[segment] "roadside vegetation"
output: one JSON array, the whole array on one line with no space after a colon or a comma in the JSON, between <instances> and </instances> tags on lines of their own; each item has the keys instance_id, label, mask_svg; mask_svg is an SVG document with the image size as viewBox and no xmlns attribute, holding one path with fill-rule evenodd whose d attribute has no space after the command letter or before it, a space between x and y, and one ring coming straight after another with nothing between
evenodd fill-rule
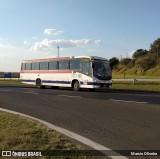
<instances>
[{"instance_id":1,"label":"roadside vegetation","mask_svg":"<svg viewBox=\"0 0 160 159\"><path fill-rule=\"evenodd\" d=\"M20 79L6 79L2 78L1 80L0 78L0 83L1 85L5 85L18 86L26 86L31 87L29 86L34 87L33 85L25 84L22 83L18 80Z\"/></svg>"},{"instance_id":2,"label":"roadside vegetation","mask_svg":"<svg viewBox=\"0 0 160 159\"><path fill-rule=\"evenodd\" d=\"M18 115L15 115L3 112L0 112L0 150L15 150L19 151L32 150L82 150L81 146L77 146L72 143L64 137L52 130L47 128L44 126L31 120L27 120L27 119ZM81 156L69 157L57 157L54 156L50 157L39 157L42 159L51 159L55 158L60 159L64 158L68 159L72 158L75 159L83 159L92 158L90 157ZM10 158L17 158L15 157L4 157L4 159ZM30 157L24 157L22 158L28 159L32 158ZM17 157L20 158L22 157Z\"/></svg>"},{"instance_id":3,"label":"roadside vegetation","mask_svg":"<svg viewBox=\"0 0 160 159\"><path fill-rule=\"evenodd\" d=\"M127 82L123 81L119 82L113 81L112 89L115 90L130 90L145 91L156 92L160 92L160 82L135 82L133 85L133 82ZM13 86L28 87L35 87L34 85L22 84L20 81L16 80L0 80L0 85L9 85ZM138 78L140 78L139 76Z\"/></svg>"},{"instance_id":4,"label":"roadside vegetation","mask_svg":"<svg viewBox=\"0 0 160 159\"><path fill-rule=\"evenodd\" d=\"M153 42L150 46L150 48L149 50L139 49L133 53L133 54L132 58L123 58L119 60L117 57L114 57L109 60L112 71L113 78L160 78L160 38L159 38Z\"/></svg>"},{"instance_id":5,"label":"roadside vegetation","mask_svg":"<svg viewBox=\"0 0 160 159\"><path fill-rule=\"evenodd\" d=\"M160 84L134 84L136 85L130 84L113 84L112 87L113 90L124 90L135 91L150 92L160 92Z\"/></svg>"}]
</instances>

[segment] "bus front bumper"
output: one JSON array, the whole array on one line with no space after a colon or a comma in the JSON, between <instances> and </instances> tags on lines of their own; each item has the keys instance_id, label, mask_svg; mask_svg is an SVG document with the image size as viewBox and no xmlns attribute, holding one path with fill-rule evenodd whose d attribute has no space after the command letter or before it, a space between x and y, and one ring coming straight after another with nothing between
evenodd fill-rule
<instances>
[{"instance_id":1,"label":"bus front bumper","mask_svg":"<svg viewBox=\"0 0 160 159\"><path fill-rule=\"evenodd\" d=\"M93 88L104 88L111 89L112 87L112 83L95 83L94 85L93 83Z\"/></svg>"}]
</instances>

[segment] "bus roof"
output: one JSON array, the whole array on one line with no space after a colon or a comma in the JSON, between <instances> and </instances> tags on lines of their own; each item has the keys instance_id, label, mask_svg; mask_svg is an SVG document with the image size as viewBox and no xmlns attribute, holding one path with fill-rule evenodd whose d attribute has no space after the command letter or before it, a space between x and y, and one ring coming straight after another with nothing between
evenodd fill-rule
<instances>
[{"instance_id":1,"label":"bus roof","mask_svg":"<svg viewBox=\"0 0 160 159\"><path fill-rule=\"evenodd\" d=\"M99 60L107 60L107 59L102 57L96 56L72 56L75 58L88 58L92 60L96 59Z\"/></svg>"},{"instance_id":2,"label":"bus roof","mask_svg":"<svg viewBox=\"0 0 160 159\"><path fill-rule=\"evenodd\" d=\"M95 60L93 59L100 60L108 60L106 58L95 56L72 56L70 57L58 57L60 58L57 57L53 58L49 58L37 59L23 60L21 61L24 62L38 62L45 61L60 60L65 60L75 58L87 58L91 60Z\"/></svg>"},{"instance_id":3,"label":"bus roof","mask_svg":"<svg viewBox=\"0 0 160 159\"><path fill-rule=\"evenodd\" d=\"M56 57L54 58L50 58L36 59L24 60L21 62L35 62L46 61L59 60L66 60L71 58L69 57L58 57L60 58Z\"/></svg>"}]
</instances>

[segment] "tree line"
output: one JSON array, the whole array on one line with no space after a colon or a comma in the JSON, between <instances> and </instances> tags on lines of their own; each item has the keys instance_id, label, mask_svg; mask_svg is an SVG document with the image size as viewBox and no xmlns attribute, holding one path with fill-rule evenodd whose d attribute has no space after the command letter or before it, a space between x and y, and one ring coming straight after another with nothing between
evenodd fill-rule
<instances>
[{"instance_id":1,"label":"tree line","mask_svg":"<svg viewBox=\"0 0 160 159\"><path fill-rule=\"evenodd\" d=\"M141 49L136 50L133 54L132 58L123 58L119 60L117 57L112 57L109 61L111 68L111 69L115 69L119 66L118 65L126 66L124 67L131 68L136 67L141 69L145 71L149 69L153 68L157 66L160 66L160 38L159 38L153 42L150 46L150 48L149 50Z\"/></svg>"}]
</instances>

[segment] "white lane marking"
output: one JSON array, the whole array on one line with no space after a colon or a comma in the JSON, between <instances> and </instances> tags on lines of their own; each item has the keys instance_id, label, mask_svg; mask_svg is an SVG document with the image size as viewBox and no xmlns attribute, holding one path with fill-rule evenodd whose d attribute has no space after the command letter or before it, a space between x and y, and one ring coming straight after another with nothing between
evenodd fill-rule
<instances>
[{"instance_id":1,"label":"white lane marking","mask_svg":"<svg viewBox=\"0 0 160 159\"><path fill-rule=\"evenodd\" d=\"M83 98L80 96L75 96L63 95L56 95L62 97L63 97L76 98Z\"/></svg>"},{"instance_id":2,"label":"white lane marking","mask_svg":"<svg viewBox=\"0 0 160 159\"><path fill-rule=\"evenodd\" d=\"M8 92L13 90L0 90L1 91Z\"/></svg>"},{"instance_id":3,"label":"white lane marking","mask_svg":"<svg viewBox=\"0 0 160 159\"><path fill-rule=\"evenodd\" d=\"M148 102L144 102L136 101L132 101L122 100L110 99L109 100L117 102L121 102L132 103L145 104L149 103Z\"/></svg>"},{"instance_id":4,"label":"white lane marking","mask_svg":"<svg viewBox=\"0 0 160 159\"><path fill-rule=\"evenodd\" d=\"M38 94L40 93L34 92L25 92L23 93L30 94Z\"/></svg>"},{"instance_id":5,"label":"white lane marking","mask_svg":"<svg viewBox=\"0 0 160 159\"><path fill-rule=\"evenodd\" d=\"M14 111L8 110L9 109L0 108L0 111L4 111L10 113L21 115L21 116L26 117L30 119L34 120L46 126L51 129L53 129L58 132L65 135L66 136L67 136L84 144L96 150L98 150L102 152L107 155L107 151L103 151L105 150L109 150L110 154L114 154L114 156L107 156L110 157L113 159L128 159L127 157L123 156L122 156L116 152L111 150L111 149L108 148L93 141L86 138L75 133L60 127L56 126L52 124L37 118L24 114Z\"/></svg>"}]
</instances>

